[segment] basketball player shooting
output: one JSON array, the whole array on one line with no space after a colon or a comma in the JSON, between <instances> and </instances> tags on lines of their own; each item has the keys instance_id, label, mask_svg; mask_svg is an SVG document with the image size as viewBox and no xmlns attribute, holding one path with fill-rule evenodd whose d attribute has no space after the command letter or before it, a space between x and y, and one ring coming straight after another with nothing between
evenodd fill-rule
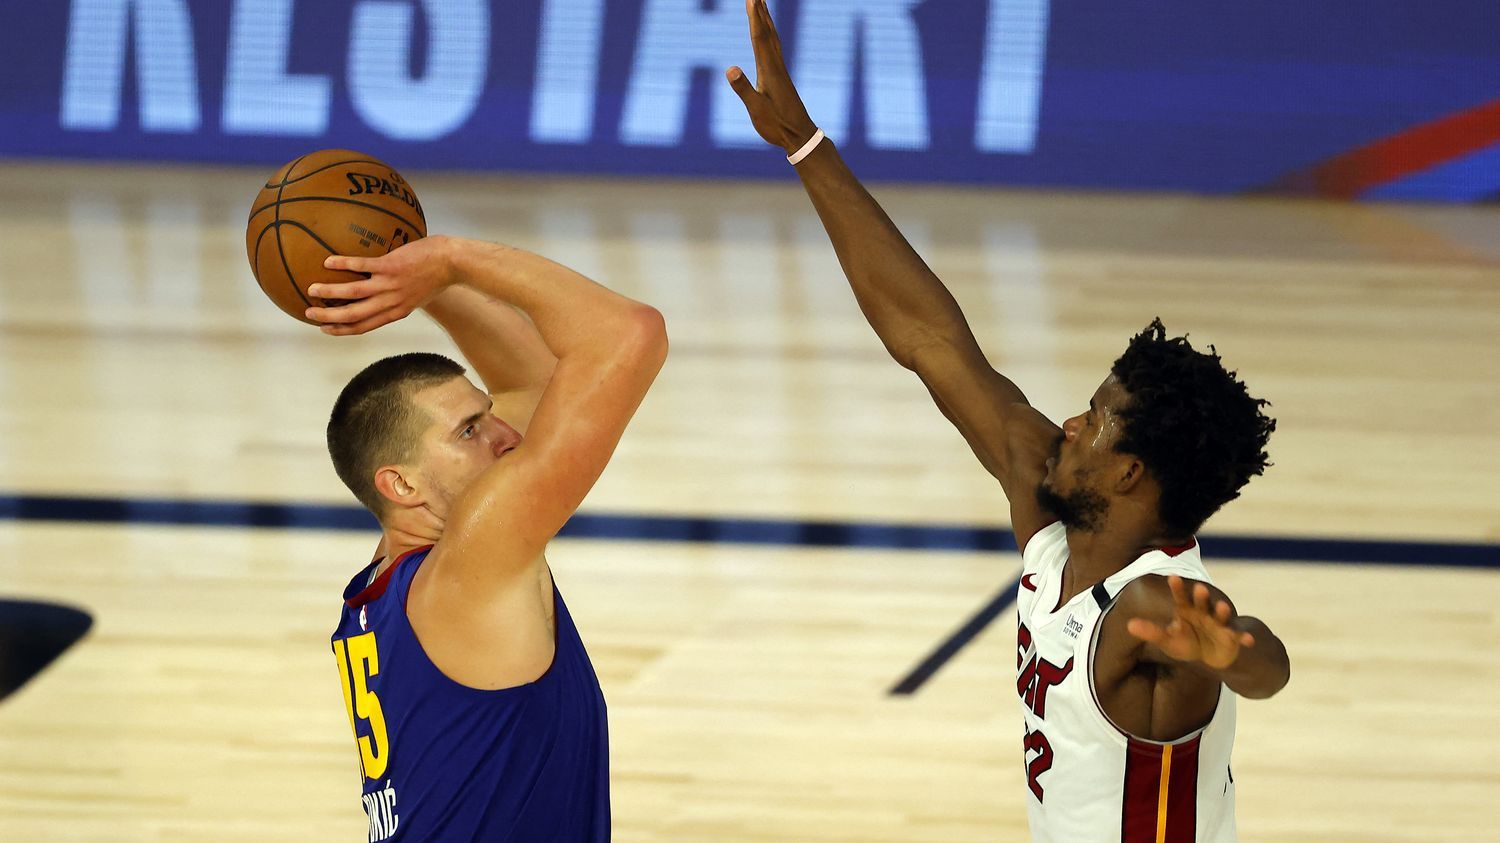
<instances>
[{"instance_id":1,"label":"basketball player shooting","mask_svg":"<svg viewBox=\"0 0 1500 843\"><path fill-rule=\"evenodd\" d=\"M334 336L366 333L423 307L447 330L484 383L476 388L458 363L436 354L407 354L380 360L356 375L338 396L328 427L328 446L339 477L377 517L384 532L376 560L350 582L333 644L359 752L371 840L532 840L607 841L611 833L605 701L583 643L551 576L544 550L601 474L665 358L667 343L661 314L542 257L510 247L432 236L374 258L329 257L326 267L370 275L363 281L312 285L311 296L351 303L307 309L306 316Z\"/></svg>"},{"instance_id":2,"label":"basketball player shooting","mask_svg":"<svg viewBox=\"0 0 1500 843\"><path fill-rule=\"evenodd\" d=\"M1267 463L1265 448L1275 423L1216 354L1196 351L1184 337L1169 337L1158 320L1132 339L1081 413L1057 426L1032 407L1017 385L990 367L956 302L815 127L790 79L774 24L763 0L747 0L757 76L754 85L738 66L726 73L762 139L786 151L830 238L862 311L895 360L916 374L1006 494L1024 569L1018 592L1018 688L1025 722L1024 753L1031 834L1037 841L1225 841L1234 839L1234 782L1230 767L1236 696L1270 698L1288 682L1290 665L1284 647L1262 621L1241 614L1204 570L1193 533Z\"/></svg>"}]
</instances>

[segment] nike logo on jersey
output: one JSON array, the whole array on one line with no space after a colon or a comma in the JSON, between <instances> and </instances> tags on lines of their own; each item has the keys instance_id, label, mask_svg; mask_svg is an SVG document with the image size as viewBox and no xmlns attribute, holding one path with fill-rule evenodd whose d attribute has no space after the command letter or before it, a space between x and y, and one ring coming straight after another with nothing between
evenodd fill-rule
<instances>
[{"instance_id":1,"label":"nike logo on jersey","mask_svg":"<svg viewBox=\"0 0 1500 843\"><path fill-rule=\"evenodd\" d=\"M1035 574L1026 574L1021 579L1021 585L1025 588L1032 591L1037 591L1037 587L1034 581Z\"/></svg>"}]
</instances>

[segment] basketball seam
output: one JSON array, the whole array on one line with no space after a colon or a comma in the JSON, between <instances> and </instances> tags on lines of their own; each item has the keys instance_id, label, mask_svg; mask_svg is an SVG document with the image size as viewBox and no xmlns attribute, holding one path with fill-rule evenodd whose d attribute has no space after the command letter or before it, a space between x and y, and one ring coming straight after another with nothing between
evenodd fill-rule
<instances>
[{"instance_id":1,"label":"basketball seam","mask_svg":"<svg viewBox=\"0 0 1500 843\"><path fill-rule=\"evenodd\" d=\"M291 226L303 231L331 255L338 253L308 226L300 221L292 220L278 220L264 226L256 241L256 248L257 252L263 239L268 232L277 229L279 238L279 228L283 226ZM265 292L265 288L262 283L260 288ZM258 285L260 282L258 276L257 278Z\"/></svg>"},{"instance_id":2,"label":"basketball seam","mask_svg":"<svg viewBox=\"0 0 1500 843\"><path fill-rule=\"evenodd\" d=\"M373 204L356 200L337 197L318 196L300 197L281 199L278 192L278 198L275 203L263 206L252 211L252 216L272 207L277 207L277 220L279 220L279 205L301 202L322 201L344 203L366 208L388 215L409 227L414 231L426 230L425 216L422 217L423 225L419 226L397 213Z\"/></svg>"},{"instance_id":3,"label":"basketball seam","mask_svg":"<svg viewBox=\"0 0 1500 843\"><path fill-rule=\"evenodd\" d=\"M280 229L280 212L281 196L285 186L283 184L278 190L275 219L273 223L276 230L276 240L278 251L288 282L296 294L309 308L313 305L298 286L285 256ZM306 157L305 155L295 160L288 170L289 175L293 170Z\"/></svg>"},{"instance_id":4,"label":"basketball seam","mask_svg":"<svg viewBox=\"0 0 1500 843\"><path fill-rule=\"evenodd\" d=\"M252 274L263 293L269 296L263 281L260 279L258 265L260 244L264 237L265 233L271 229L271 224L263 227L261 232L257 235L255 247L251 252L250 259L252 270ZM253 220L254 216L253 213L251 219Z\"/></svg>"},{"instance_id":5,"label":"basketball seam","mask_svg":"<svg viewBox=\"0 0 1500 843\"><path fill-rule=\"evenodd\" d=\"M277 183L266 182L265 188L281 188L305 179L331 168L343 165L365 163L373 164L388 170L393 169L381 161L366 158L334 161L295 178L285 179ZM287 171L288 175L294 170L296 165L307 156L303 155Z\"/></svg>"},{"instance_id":6,"label":"basketball seam","mask_svg":"<svg viewBox=\"0 0 1500 843\"><path fill-rule=\"evenodd\" d=\"M272 224L273 227L290 226L303 230L310 237L327 251L331 256L338 253L326 242L321 238L308 226L304 223L294 220L283 220Z\"/></svg>"},{"instance_id":7,"label":"basketball seam","mask_svg":"<svg viewBox=\"0 0 1500 843\"><path fill-rule=\"evenodd\" d=\"M272 230L280 227L277 222L273 221L272 223L265 225L257 236L252 261L252 272L258 284L264 295L271 296L264 283L260 278L258 268L259 251L262 242L266 234Z\"/></svg>"}]
</instances>

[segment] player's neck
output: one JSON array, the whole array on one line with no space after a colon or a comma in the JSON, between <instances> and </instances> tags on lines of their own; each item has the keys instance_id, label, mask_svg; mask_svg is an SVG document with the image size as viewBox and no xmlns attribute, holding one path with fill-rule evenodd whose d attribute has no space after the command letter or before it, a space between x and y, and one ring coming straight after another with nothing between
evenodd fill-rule
<instances>
[{"instance_id":1,"label":"player's neck","mask_svg":"<svg viewBox=\"0 0 1500 843\"><path fill-rule=\"evenodd\" d=\"M1064 569L1062 603L1125 568L1152 546L1160 544L1160 524L1144 523L1136 519L1112 517L1096 530L1087 531L1068 529L1066 539L1069 549L1069 557Z\"/></svg>"},{"instance_id":2,"label":"player's neck","mask_svg":"<svg viewBox=\"0 0 1500 843\"><path fill-rule=\"evenodd\" d=\"M383 525L382 545L384 552L384 557L376 573L381 573L403 555L413 550L435 544L440 537L442 531L424 523L403 523L406 519L392 519Z\"/></svg>"}]
</instances>

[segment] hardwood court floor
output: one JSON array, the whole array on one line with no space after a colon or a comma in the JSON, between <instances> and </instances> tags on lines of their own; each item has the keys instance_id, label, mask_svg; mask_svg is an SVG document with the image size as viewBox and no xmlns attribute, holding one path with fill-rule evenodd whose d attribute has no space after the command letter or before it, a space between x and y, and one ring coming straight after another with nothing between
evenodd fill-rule
<instances>
[{"instance_id":1,"label":"hardwood court floor","mask_svg":"<svg viewBox=\"0 0 1500 843\"><path fill-rule=\"evenodd\" d=\"M1077 411L1128 337L1155 315L1219 349L1276 408L1275 467L1210 524L1204 557L1237 603L1276 626L1294 656L1293 684L1274 701L1242 704L1235 765L1244 840L1371 841L1485 839L1500 789L1499 575L1494 570L1213 561L1213 533L1500 542L1500 283L1497 209L1329 205L1300 202L876 188L890 211L960 298L992 358L1056 419ZM885 691L1016 573L1014 554L559 540L549 556L610 698L617 840L627 841L955 841L1024 839L1025 819L1013 674L1014 616L1007 612L912 698ZM911 377L889 362L861 319L807 203L794 185L496 178L415 174L434 230L506 240L550 254L664 310L674 342L668 366L587 508L596 512L995 525L1004 521L1004 500ZM0 522L0 580L7 595L72 600L97 614L96 631L34 685L0 707L0 840L355 840L364 833L353 755L327 643L339 590L374 542L348 533ZM263 300L244 266L242 227L259 171L5 165L0 178L0 492L345 502L320 446L323 414L344 379L377 355L445 343L417 318L358 340L331 340L289 320Z\"/></svg>"}]
</instances>

